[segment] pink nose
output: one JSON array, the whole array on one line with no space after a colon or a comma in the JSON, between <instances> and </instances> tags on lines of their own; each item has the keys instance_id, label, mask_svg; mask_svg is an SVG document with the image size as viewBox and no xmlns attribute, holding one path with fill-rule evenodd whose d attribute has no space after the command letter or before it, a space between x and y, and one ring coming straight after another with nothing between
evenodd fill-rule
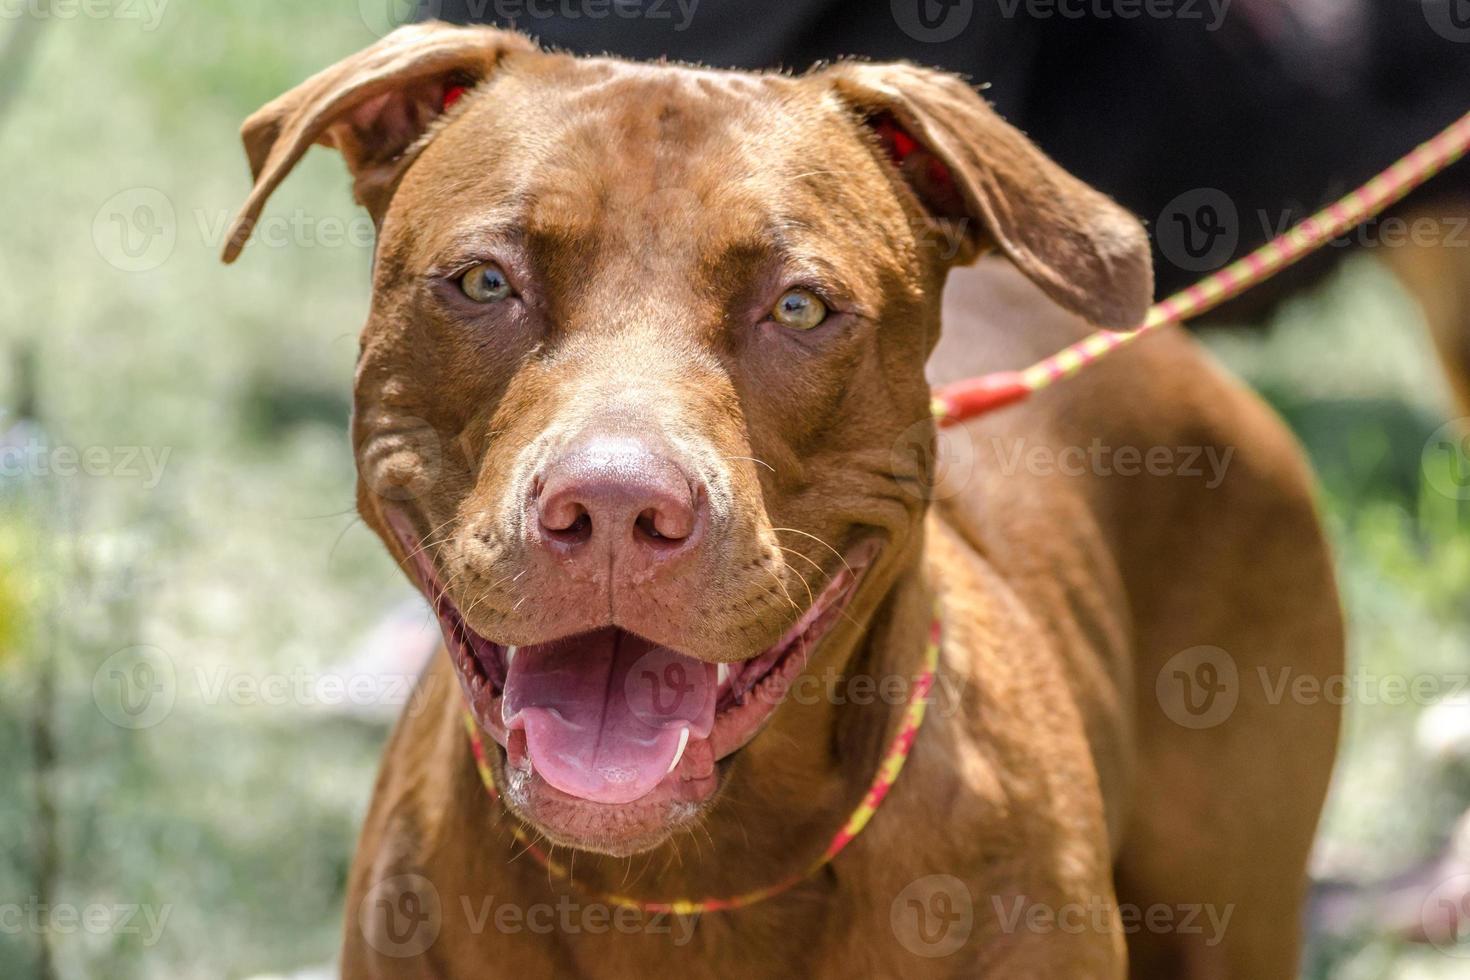
<instances>
[{"instance_id":1,"label":"pink nose","mask_svg":"<svg viewBox=\"0 0 1470 980\"><path fill-rule=\"evenodd\" d=\"M670 458L637 438L601 436L577 442L558 455L541 475L535 507L543 544L564 555L589 560L596 556L610 556L615 565L625 568L689 553L697 546L704 526L704 496Z\"/></svg>"}]
</instances>

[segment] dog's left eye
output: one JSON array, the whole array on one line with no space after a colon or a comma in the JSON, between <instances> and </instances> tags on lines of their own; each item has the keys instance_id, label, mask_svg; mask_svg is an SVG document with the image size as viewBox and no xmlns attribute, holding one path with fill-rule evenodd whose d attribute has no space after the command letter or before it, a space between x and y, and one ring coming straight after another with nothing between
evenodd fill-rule
<instances>
[{"instance_id":1,"label":"dog's left eye","mask_svg":"<svg viewBox=\"0 0 1470 980\"><path fill-rule=\"evenodd\" d=\"M465 272L460 279L460 288L468 298L479 303L493 303L504 299L511 295L512 291L508 278L502 269L496 263L490 262L477 265Z\"/></svg>"},{"instance_id":2,"label":"dog's left eye","mask_svg":"<svg viewBox=\"0 0 1470 980\"><path fill-rule=\"evenodd\" d=\"M782 325L792 329L805 331L812 329L824 322L828 315L828 309L824 302L809 290L798 288L786 291L777 301L771 312L772 318Z\"/></svg>"}]
</instances>

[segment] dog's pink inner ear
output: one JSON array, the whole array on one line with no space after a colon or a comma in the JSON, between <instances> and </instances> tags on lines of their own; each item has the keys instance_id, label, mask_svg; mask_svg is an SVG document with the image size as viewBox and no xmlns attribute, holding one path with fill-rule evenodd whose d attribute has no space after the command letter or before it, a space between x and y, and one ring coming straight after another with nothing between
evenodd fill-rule
<instances>
[{"instance_id":1,"label":"dog's pink inner ear","mask_svg":"<svg viewBox=\"0 0 1470 980\"><path fill-rule=\"evenodd\" d=\"M893 113L883 112L871 118L868 123L887 155L928 212L938 218L963 218L968 214L965 202L956 185L949 166L905 128Z\"/></svg>"},{"instance_id":2,"label":"dog's pink inner ear","mask_svg":"<svg viewBox=\"0 0 1470 980\"><path fill-rule=\"evenodd\" d=\"M358 200L376 214L380 211L398 174L400 158L422 137L434 120L445 113L469 90L475 80L457 73L423 80L373 96L353 108L329 130L330 142L342 153L355 177L355 192Z\"/></svg>"},{"instance_id":3,"label":"dog's pink inner ear","mask_svg":"<svg viewBox=\"0 0 1470 980\"><path fill-rule=\"evenodd\" d=\"M352 109L343 121L346 125L333 127L334 138L340 149L350 150L348 162L355 169L391 161L401 154L422 136L434 119L446 112L468 89L468 81L455 76L431 79L377 95Z\"/></svg>"}]
</instances>

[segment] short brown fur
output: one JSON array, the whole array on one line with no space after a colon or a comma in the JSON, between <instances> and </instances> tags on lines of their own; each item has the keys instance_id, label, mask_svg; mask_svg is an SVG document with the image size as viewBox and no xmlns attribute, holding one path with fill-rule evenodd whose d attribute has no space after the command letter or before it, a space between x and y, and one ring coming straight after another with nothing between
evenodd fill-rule
<instances>
[{"instance_id":1,"label":"short brown fur","mask_svg":"<svg viewBox=\"0 0 1470 980\"><path fill-rule=\"evenodd\" d=\"M1155 337L1022 406L935 437L924 366L943 379L1026 364L1104 324L1133 324L1150 301L1146 241L1136 221L1050 163L957 78L907 65L840 64L797 78L544 54L513 33L428 25L401 31L270 104L245 125L257 186L228 251L236 255L269 192L312 141L342 147L379 229L372 314L363 335L353 428L361 513L401 561L407 557L384 514L408 514L474 629L503 643L530 643L602 623L606 614L517 545L512 504L537 461L571 431L604 418L690 446L688 462L723 492L719 541L682 582L613 610L619 622L707 661L746 659L780 636L856 534L884 543L841 625L825 637L808 670L844 676L914 676L934 602L946 628L938 696L901 778L869 828L835 862L790 892L743 911L640 923L636 931L509 928L484 909L590 906L608 889L652 900L738 893L770 884L812 860L865 791L899 706L834 699L785 704L731 764L718 798L689 820L657 813L650 838L552 848L576 873L571 885L551 878L511 836L516 820L544 830L533 800L504 809L486 797L469 754L453 666L439 656L391 739L349 879L345 977L1091 977L1285 978L1295 975L1306 858L1336 747L1335 707L1273 698L1260 678L1283 669L1323 679L1342 671L1342 633L1331 571L1302 457L1276 419L1178 333ZM1172 656L1203 644L1224 649L1239 669L1238 706L1225 722L1197 730L1173 722L1155 687ZM1050 458L1097 441L1112 448L1196 447L1230 460L1222 475L1062 474L1012 462L1015 447ZM957 952L930 958L902 924L903 896L950 888L930 875L954 876L969 899L970 932ZM864 121L891 113L949 170L960 213L936 214L924 187L884 158ZM492 250L526 294L513 313L467 310L445 285L450 270ZM840 320L798 338L755 319L793 274L831 289ZM438 904L428 948L403 950L374 909L426 881ZM1223 936L1177 929L1123 932L1117 905L1229 909ZM1007 925L1016 903L1104 910L1079 931ZM441 119L437 102L462 80L477 86ZM990 249L1009 259L949 273Z\"/></svg>"}]
</instances>

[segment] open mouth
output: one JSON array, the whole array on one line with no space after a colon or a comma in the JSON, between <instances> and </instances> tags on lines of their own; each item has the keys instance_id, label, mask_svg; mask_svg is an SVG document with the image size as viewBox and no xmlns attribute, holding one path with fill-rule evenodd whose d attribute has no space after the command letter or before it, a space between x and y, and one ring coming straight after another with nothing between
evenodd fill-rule
<instances>
[{"instance_id":1,"label":"open mouth","mask_svg":"<svg viewBox=\"0 0 1470 980\"><path fill-rule=\"evenodd\" d=\"M495 643L472 630L443 589L436 571L401 515L389 514L389 521L412 560L425 594L432 598L448 649L476 723L504 749L507 780L525 790L533 783L579 801L607 805L657 800L697 802L711 796L717 784L716 764L747 744L773 713L819 641L841 616L866 564L845 564L777 643L752 658L729 663L706 662L613 626L520 648Z\"/></svg>"}]
</instances>

